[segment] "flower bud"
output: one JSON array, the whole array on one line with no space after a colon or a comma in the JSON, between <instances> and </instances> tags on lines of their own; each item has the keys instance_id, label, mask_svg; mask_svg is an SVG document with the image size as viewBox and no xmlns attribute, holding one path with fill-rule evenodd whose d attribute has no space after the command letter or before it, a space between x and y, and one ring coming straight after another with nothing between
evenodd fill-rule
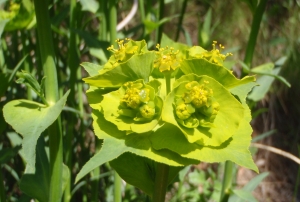
<instances>
[{"instance_id":1,"label":"flower bud","mask_svg":"<svg viewBox=\"0 0 300 202\"><path fill-rule=\"evenodd\" d=\"M147 119L152 119L155 114L155 106L154 102L150 101L149 103L142 105L139 109L139 111L142 116L143 117Z\"/></svg>"},{"instance_id":2,"label":"flower bud","mask_svg":"<svg viewBox=\"0 0 300 202\"><path fill-rule=\"evenodd\" d=\"M192 113L190 112L192 112L191 107L193 106L189 105L188 107L188 105L183 103L183 104L178 105L176 108L176 114L178 118L184 120L190 117Z\"/></svg>"}]
</instances>

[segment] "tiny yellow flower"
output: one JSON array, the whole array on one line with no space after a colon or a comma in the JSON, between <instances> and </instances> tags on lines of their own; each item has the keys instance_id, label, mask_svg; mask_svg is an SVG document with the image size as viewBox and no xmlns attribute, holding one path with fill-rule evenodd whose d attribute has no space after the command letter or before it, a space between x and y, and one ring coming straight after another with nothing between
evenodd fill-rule
<instances>
[{"instance_id":1,"label":"tiny yellow flower","mask_svg":"<svg viewBox=\"0 0 300 202\"><path fill-rule=\"evenodd\" d=\"M199 54L197 47L192 47L190 50L190 54L192 57L199 58L203 58L209 61L210 62L220 65L222 65L224 60L226 59L226 57L234 55L231 53L223 54L220 52L226 48L223 45L219 44L219 49L216 48L217 41L213 41L212 47L214 48L210 51L205 51L203 48Z\"/></svg>"},{"instance_id":2,"label":"tiny yellow flower","mask_svg":"<svg viewBox=\"0 0 300 202\"><path fill-rule=\"evenodd\" d=\"M125 59L127 55L132 55L136 53L138 49L138 46L128 46L128 42L132 40L128 38L127 38L124 40L117 39L116 41L118 45L118 49L115 49L113 45L112 45L106 49L112 52L116 62L120 62L124 60Z\"/></svg>"},{"instance_id":3,"label":"tiny yellow flower","mask_svg":"<svg viewBox=\"0 0 300 202\"><path fill-rule=\"evenodd\" d=\"M125 104L126 107L129 107L133 109L137 109L141 104L146 102L150 99L149 96L149 89L143 88L144 89L140 89L138 86L134 86L132 82L129 82L123 85L127 87L125 94L121 100L121 103Z\"/></svg>"},{"instance_id":4,"label":"tiny yellow flower","mask_svg":"<svg viewBox=\"0 0 300 202\"><path fill-rule=\"evenodd\" d=\"M160 48L160 46L161 45L157 44L156 47L158 50L156 53L157 58L156 59L154 62L154 68L158 68L160 72L168 72L173 71L176 69L180 66L180 60L179 60L177 55L179 52L179 50L176 51L175 52L173 47Z\"/></svg>"},{"instance_id":5,"label":"tiny yellow flower","mask_svg":"<svg viewBox=\"0 0 300 202\"><path fill-rule=\"evenodd\" d=\"M196 82L191 82L186 84L186 86L185 86L188 91L183 95L183 99L185 102L186 103L191 103L197 108L203 107L208 105L208 101L210 97L211 97L213 93L212 89L209 89L204 85L208 83L207 81L204 81L204 84L199 84Z\"/></svg>"}]
</instances>

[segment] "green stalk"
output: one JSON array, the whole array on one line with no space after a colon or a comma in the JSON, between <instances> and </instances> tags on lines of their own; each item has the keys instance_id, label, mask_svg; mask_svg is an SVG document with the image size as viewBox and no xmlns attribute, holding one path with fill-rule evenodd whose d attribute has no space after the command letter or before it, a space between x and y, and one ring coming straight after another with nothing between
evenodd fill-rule
<instances>
[{"instance_id":1,"label":"green stalk","mask_svg":"<svg viewBox=\"0 0 300 202\"><path fill-rule=\"evenodd\" d=\"M139 0L139 7L141 19L142 22L144 22L145 18L145 13L144 4L144 0Z\"/></svg>"},{"instance_id":2,"label":"green stalk","mask_svg":"<svg viewBox=\"0 0 300 202\"><path fill-rule=\"evenodd\" d=\"M77 36L75 32L71 30L78 28L77 27L76 20L76 16L80 15L79 14L77 11L76 6L77 1L75 0L70 0L70 35L68 49L68 65L70 69L70 87L71 91L69 97L70 95L71 100L75 100L76 85L77 79L77 73L79 65L79 55L77 49Z\"/></svg>"},{"instance_id":3,"label":"green stalk","mask_svg":"<svg viewBox=\"0 0 300 202\"><path fill-rule=\"evenodd\" d=\"M54 58L55 58L52 35L51 34L51 27L48 10L48 1L34 0L34 5L36 9L37 31L41 62L45 78L45 93L47 102L51 105L55 103L59 99L58 84L56 69ZM50 183L49 198L49 202L56 202L61 201L62 191L62 179L63 153L62 134L60 117L48 128L49 140L50 166Z\"/></svg>"},{"instance_id":4,"label":"green stalk","mask_svg":"<svg viewBox=\"0 0 300 202\"><path fill-rule=\"evenodd\" d=\"M187 5L187 1L189 0L184 0L182 4L182 7L179 19L177 26L177 30L176 34L175 41L178 41L180 32L181 29L184 16Z\"/></svg>"},{"instance_id":5,"label":"green stalk","mask_svg":"<svg viewBox=\"0 0 300 202\"><path fill-rule=\"evenodd\" d=\"M168 183L168 180L169 166L165 164L161 163L157 163L157 170L155 178L154 190L153 197L153 202L164 202Z\"/></svg>"},{"instance_id":6,"label":"green stalk","mask_svg":"<svg viewBox=\"0 0 300 202\"><path fill-rule=\"evenodd\" d=\"M100 23L99 35L97 36L99 36L99 40L101 40L106 41L107 39L107 20L106 16L107 2L102 0L100 0L100 13L99 17Z\"/></svg>"},{"instance_id":7,"label":"green stalk","mask_svg":"<svg viewBox=\"0 0 300 202\"><path fill-rule=\"evenodd\" d=\"M99 199L98 200L98 195L99 185L100 177L96 177L98 178L92 181L91 201L98 201ZM99 139L96 136L95 145L95 153L96 153L101 149L103 141ZM91 173L91 178L92 178L96 176L100 176L100 166L96 167Z\"/></svg>"},{"instance_id":8,"label":"green stalk","mask_svg":"<svg viewBox=\"0 0 300 202\"><path fill-rule=\"evenodd\" d=\"M158 19L160 22L163 18L164 10L164 0L159 0L159 10ZM163 24L161 24L158 28L157 33L157 37L156 39L157 43L155 44L160 44L161 38L162 38L163 28Z\"/></svg>"},{"instance_id":9,"label":"green stalk","mask_svg":"<svg viewBox=\"0 0 300 202\"><path fill-rule=\"evenodd\" d=\"M70 70L70 79L69 83L71 91L69 97L72 98L68 100L70 105L76 108L76 85L77 87L78 99L82 99L78 89L82 87L77 84L77 78L82 78L77 75L80 70L81 73L81 69L79 67L79 55L77 45L77 38L76 34L72 30L77 29L77 16L79 15L78 10L76 6L78 1L72 0L70 2L70 35L68 47L68 58L67 62ZM74 137L74 125L77 121L77 118L71 114L70 121L68 122L69 126L68 127L68 131L65 136L65 162L69 169L72 169L72 144ZM70 201L71 197L71 188L72 178L70 178L66 185L64 196L64 201L66 202Z\"/></svg>"},{"instance_id":10,"label":"green stalk","mask_svg":"<svg viewBox=\"0 0 300 202\"><path fill-rule=\"evenodd\" d=\"M29 47L28 49L28 45L26 45L26 41L28 36L27 35L25 32L21 32L22 46L23 46L22 51L23 55L25 55L30 52ZM23 64L24 68L26 72L30 73L31 71L30 72L29 58L26 58ZM31 89L29 88L27 88L27 98L28 100L32 100L32 96Z\"/></svg>"},{"instance_id":11,"label":"green stalk","mask_svg":"<svg viewBox=\"0 0 300 202\"><path fill-rule=\"evenodd\" d=\"M165 164L161 163L157 163L157 166L155 180L153 198L152 202L163 202L165 201L165 197L168 184L168 178L169 170L169 166ZM166 86L166 95L168 95L170 93L171 89L171 73L167 73L165 74Z\"/></svg>"},{"instance_id":12,"label":"green stalk","mask_svg":"<svg viewBox=\"0 0 300 202\"><path fill-rule=\"evenodd\" d=\"M5 190L4 181L2 171L2 166L0 163L0 197L1 201L5 202L6 201L6 197Z\"/></svg>"},{"instance_id":13,"label":"green stalk","mask_svg":"<svg viewBox=\"0 0 300 202\"><path fill-rule=\"evenodd\" d=\"M114 0L109 0L109 26L110 38L110 42L112 45L116 45L117 33L116 26L117 28L117 14L116 1Z\"/></svg>"},{"instance_id":14,"label":"green stalk","mask_svg":"<svg viewBox=\"0 0 300 202\"><path fill-rule=\"evenodd\" d=\"M229 195L228 191L231 187L232 185L233 171L234 167L234 163L230 161L226 161L225 164L224 174L223 178L222 187L220 195L220 202L224 202L228 201Z\"/></svg>"},{"instance_id":15,"label":"green stalk","mask_svg":"<svg viewBox=\"0 0 300 202\"><path fill-rule=\"evenodd\" d=\"M71 171L72 167L72 139L73 135L72 135L74 131L74 118L72 117L69 118L71 119L70 123L68 123L66 136L65 137L65 149L66 147L65 156L65 160L66 164ZM66 184L64 194L64 200L65 202L69 202L71 199L71 176L69 180ZM73 115L74 114L70 115L73 116Z\"/></svg>"},{"instance_id":16,"label":"green stalk","mask_svg":"<svg viewBox=\"0 0 300 202\"><path fill-rule=\"evenodd\" d=\"M117 14L116 1L114 0L109 0L109 26L110 38L110 42L112 45L116 45L117 33L116 26L117 28ZM115 172L114 175L114 202L121 202L122 197L121 196L121 179L119 175Z\"/></svg>"},{"instance_id":17,"label":"green stalk","mask_svg":"<svg viewBox=\"0 0 300 202\"><path fill-rule=\"evenodd\" d=\"M121 196L122 190L121 191L122 180L120 176L119 176L117 172L114 172L114 202L121 202L122 200L122 194Z\"/></svg>"},{"instance_id":18,"label":"green stalk","mask_svg":"<svg viewBox=\"0 0 300 202\"><path fill-rule=\"evenodd\" d=\"M256 43L257 38L260 27L261 20L266 6L267 0L260 0L259 4L256 9L253 18L252 25L250 34L247 46L245 55L244 62L247 66L251 68L252 61Z\"/></svg>"}]
</instances>

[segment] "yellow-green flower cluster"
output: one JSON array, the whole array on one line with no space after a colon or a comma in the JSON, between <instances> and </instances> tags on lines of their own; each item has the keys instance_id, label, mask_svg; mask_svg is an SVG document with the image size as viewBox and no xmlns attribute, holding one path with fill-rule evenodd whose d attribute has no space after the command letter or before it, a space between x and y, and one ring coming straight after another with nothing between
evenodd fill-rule
<instances>
[{"instance_id":1,"label":"yellow-green flower cluster","mask_svg":"<svg viewBox=\"0 0 300 202\"><path fill-rule=\"evenodd\" d=\"M126 89L124 96L121 98L120 105L121 107L119 111L118 111L120 115L123 115L128 116L133 118L138 117L142 117L146 119L152 119L155 114L155 106L154 102L150 99L150 89L144 87L143 84L139 83L128 82L123 85Z\"/></svg>"},{"instance_id":2,"label":"yellow-green flower cluster","mask_svg":"<svg viewBox=\"0 0 300 202\"><path fill-rule=\"evenodd\" d=\"M210 62L220 65L222 65L224 60L229 56L232 56L232 53L223 54L220 52L226 48L220 44L219 45L219 49L216 48L217 41L213 41L212 47L214 48L210 51L207 51L201 48L201 50L200 52L198 47L192 47L189 52L190 54L190 56L197 58L203 58L209 61Z\"/></svg>"},{"instance_id":3,"label":"yellow-green flower cluster","mask_svg":"<svg viewBox=\"0 0 300 202\"><path fill-rule=\"evenodd\" d=\"M15 17L18 13L20 9L20 4L15 3L11 2L9 7L9 11L1 10L0 13L0 19L11 19Z\"/></svg>"},{"instance_id":4,"label":"yellow-green flower cluster","mask_svg":"<svg viewBox=\"0 0 300 202\"><path fill-rule=\"evenodd\" d=\"M177 106L175 111L178 118L183 125L189 127L195 127L202 123L207 122L213 122L220 108L219 103L215 101L213 97L213 93L212 89L211 89L206 86L210 83L207 81L205 81L201 84L195 81L185 84L185 92L181 96L177 97L175 105Z\"/></svg>"},{"instance_id":5,"label":"yellow-green flower cluster","mask_svg":"<svg viewBox=\"0 0 300 202\"><path fill-rule=\"evenodd\" d=\"M171 72L178 68L180 65L180 60L178 57L179 50L175 51L173 47L169 47L161 48L159 44L157 44L156 47L159 50L157 51L156 52L156 59L154 62L154 68L158 68L160 72Z\"/></svg>"},{"instance_id":6,"label":"yellow-green flower cluster","mask_svg":"<svg viewBox=\"0 0 300 202\"><path fill-rule=\"evenodd\" d=\"M116 41L118 45L118 49L115 49L113 45L106 49L110 51L113 53L113 58L114 56L115 63L124 61L127 57L132 55L136 53L138 50L138 46L130 46L129 47L128 42L132 40L128 38L127 38L124 40L117 39Z\"/></svg>"}]
</instances>

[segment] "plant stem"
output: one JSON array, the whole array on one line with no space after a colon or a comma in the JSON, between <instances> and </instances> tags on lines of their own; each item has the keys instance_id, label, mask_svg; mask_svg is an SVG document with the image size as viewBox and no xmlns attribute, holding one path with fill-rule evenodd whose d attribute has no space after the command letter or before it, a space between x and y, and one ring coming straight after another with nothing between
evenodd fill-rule
<instances>
[{"instance_id":1,"label":"plant stem","mask_svg":"<svg viewBox=\"0 0 300 202\"><path fill-rule=\"evenodd\" d=\"M253 18L251 29L245 55L244 62L250 69L251 67L251 65L254 51L258 34L262 17L266 6L267 0L261 0L255 11Z\"/></svg>"},{"instance_id":2,"label":"plant stem","mask_svg":"<svg viewBox=\"0 0 300 202\"><path fill-rule=\"evenodd\" d=\"M164 0L159 0L159 10L158 19L160 22L163 18L164 10ZM160 44L161 39L163 31L163 24L161 24L158 28L156 41L158 42L156 43Z\"/></svg>"},{"instance_id":3,"label":"plant stem","mask_svg":"<svg viewBox=\"0 0 300 202\"><path fill-rule=\"evenodd\" d=\"M170 93L171 89L171 73L167 73L165 74L166 86L166 96Z\"/></svg>"},{"instance_id":4,"label":"plant stem","mask_svg":"<svg viewBox=\"0 0 300 202\"><path fill-rule=\"evenodd\" d=\"M145 19L145 13L144 4L144 0L139 0L139 7L141 19L142 23Z\"/></svg>"},{"instance_id":5,"label":"plant stem","mask_svg":"<svg viewBox=\"0 0 300 202\"><path fill-rule=\"evenodd\" d=\"M27 44L26 45L26 41L28 37L29 36L25 33L27 32L21 32L22 46L23 46L22 51L24 56L25 55L30 52L30 51ZM30 73L31 72L30 69L29 60L30 59L26 58L23 65L24 65L24 67L25 71ZM32 96L31 89L29 88L27 88L27 98L28 100L32 100Z\"/></svg>"},{"instance_id":6,"label":"plant stem","mask_svg":"<svg viewBox=\"0 0 300 202\"><path fill-rule=\"evenodd\" d=\"M58 87L58 83L55 63L54 58L55 57L53 45L53 41L51 33L51 27L48 10L48 1L34 0L34 5L36 9L37 31L38 35L38 39L41 61L45 78L45 93L47 102L52 106L59 98ZM50 164L50 183L49 198L49 202L56 202L61 201L62 191L62 177L63 155L62 134L60 117L48 128L49 140Z\"/></svg>"},{"instance_id":7,"label":"plant stem","mask_svg":"<svg viewBox=\"0 0 300 202\"><path fill-rule=\"evenodd\" d=\"M100 23L100 27L98 35L99 40L101 40L106 41L107 39L107 20L106 16L107 2L105 1L100 0L100 13L99 17Z\"/></svg>"},{"instance_id":8,"label":"plant stem","mask_svg":"<svg viewBox=\"0 0 300 202\"><path fill-rule=\"evenodd\" d=\"M70 0L70 29L69 36L70 34L68 49L68 66L70 70L70 87L71 91L69 96L73 102L72 105L74 105L75 95L76 89L77 73L79 65L79 56L77 46L77 36L76 34L73 30L77 28L76 17L80 14L77 12L76 5L77 1L75 0Z\"/></svg>"},{"instance_id":9,"label":"plant stem","mask_svg":"<svg viewBox=\"0 0 300 202\"><path fill-rule=\"evenodd\" d=\"M169 170L169 166L165 164L161 163L157 163L156 173L155 180L153 198L152 202L163 202L165 201L165 197L168 184L168 178ZM170 93L171 89L171 73L167 73L165 74L166 86L166 95L168 95Z\"/></svg>"},{"instance_id":10,"label":"plant stem","mask_svg":"<svg viewBox=\"0 0 300 202\"><path fill-rule=\"evenodd\" d=\"M116 45L117 33L116 26L117 28L117 13L116 4L115 0L109 0L109 24L110 38L110 42L112 45Z\"/></svg>"},{"instance_id":11,"label":"plant stem","mask_svg":"<svg viewBox=\"0 0 300 202\"><path fill-rule=\"evenodd\" d=\"M177 30L175 38L175 41L178 41L181 28L185 12L187 5L187 0L184 0L182 4L182 7L179 19L177 26Z\"/></svg>"},{"instance_id":12,"label":"plant stem","mask_svg":"<svg viewBox=\"0 0 300 202\"><path fill-rule=\"evenodd\" d=\"M98 195L99 185L100 177L96 177L98 178L92 181L91 201L98 201L99 199L98 200ZM96 153L101 149L103 141L99 139L96 136L95 145L95 153ZM98 167L94 169L91 173L91 177L98 176L100 176L100 166L98 166Z\"/></svg>"},{"instance_id":13,"label":"plant stem","mask_svg":"<svg viewBox=\"0 0 300 202\"><path fill-rule=\"evenodd\" d=\"M110 42L112 45L116 45L117 33L116 26L117 28L117 14L116 1L114 0L109 0L109 26L110 38ZM114 174L114 202L121 202L121 179L119 175L118 175L116 171Z\"/></svg>"},{"instance_id":14,"label":"plant stem","mask_svg":"<svg viewBox=\"0 0 300 202\"><path fill-rule=\"evenodd\" d=\"M121 177L119 176L117 172L114 172L114 202L120 202L122 201L122 197L121 193L122 193L121 187L122 181Z\"/></svg>"},{"instance_id":15,"label":"plant stem","mask_svg":"<svg viewBox=\"0 0 300 202\"><path fill-rule=\"evenodd\" d=\"M0 197L1 201L5 202L6 200L5 188L4 183L2 171L2 166L0 163Z\"/></svg>"},{"instance_id":16,"label":"plant stem","mask_svg":"<svg viewBox=\"0 0 300 202\"><path fill-rule=\"evenodd\" d=\"M220 202L224 202L228 201L229 194L226 192L231 188L232 184L233 173L234 163L229 161L226 161L225 164L223 180L222 187L220 195Z\"/></svg>"},{"instance_id":17,"label":"plant stem","mask_svg":"<svg viewBox=\"0 0 300 202\"><path fill-rule=\"evenodd\" d=\"M168 183L168 180L169 166L165 164L161 163L157 163L157 169L155 179L154 189L153 198L153 202L164 202L165 200L166 191Z\"/></svg>"},{"instance_id":18,"label":"plant stem","mask_svg":"<svg viewBox=\"0 0 300 202\"><path fill-rule=\"evenodd\" d=\"M73 30L77 28L77 16L79 15L77 7L77 0L70 0L70 26L68 50L68 58L67 62L70 70L70 77L69 84L71 91L69 97L72 99L69 99L69 105L76 108L78 104L80 108L81 103L76 103L76 88L77 90L78 99L81 99L81 85L77 84L77 78L82 78L77 75L79 71L81 74L81 69L79 66L79 55L77 45L77 36ZM65 162L69 169L72 169L72 155L73 157L72 145L74 138L74 126L77 122L77 118L74 114L70 114L69 120L67 124L68 124L68 130L65 136ZM70 178L66 185L64 196L64 201L69 202L71 199L71 190L72 178ZM80 118L83 116L81 114Z\"/></svg>"}]
</instances>

